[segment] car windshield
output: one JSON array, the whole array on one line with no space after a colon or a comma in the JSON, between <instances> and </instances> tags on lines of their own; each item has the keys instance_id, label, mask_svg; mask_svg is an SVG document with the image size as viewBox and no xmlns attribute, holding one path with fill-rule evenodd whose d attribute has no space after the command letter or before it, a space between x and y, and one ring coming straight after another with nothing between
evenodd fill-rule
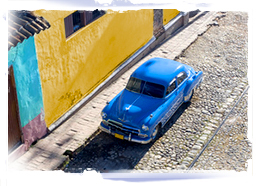
<instances>
[{"instance_id":1,"label":"car windshield","mask_svg":"<svg viewBox=\"0 0 257 186\"><path fill-rule=\"evenodd\" d=\"M133 77L131 77L128 82L126 89L133 92L140 93L150 96L160 98L162 98L164 93L164 89L165 89L163 85L158 84L144 81Z\"/></svg>"}]
</instances>

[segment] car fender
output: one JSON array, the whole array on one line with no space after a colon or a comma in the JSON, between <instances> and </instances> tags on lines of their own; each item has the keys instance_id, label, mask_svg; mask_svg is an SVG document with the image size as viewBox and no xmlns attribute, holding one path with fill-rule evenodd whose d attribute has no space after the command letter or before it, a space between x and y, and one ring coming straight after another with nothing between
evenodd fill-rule
<instances>
[{"instance_id":1,"label":"car fender","mask_svg":"<svg viewBox=\"0 0 257 186\"><path fill-rule=\"evenodd\" d=\"M168 102L163 103L160 107L158 107L152 114L151 113L152 117L149 121L149 128L151 128L151 131L149 132L153 132L152 131L157 125L161 123L161 127L163 127L165 123L162 122L163 119L166 113L165 108L165 104Z\"/></svg>"},{"instance_id":2,"label":"car fender","mask_svg":"<svg viewBox=\"0 0 257 186\"><path fill-rule=\"evenodd\" d=\"M187 85L184 91L184 95L185 97L189 95L193 89L197 88L200 84L202 81L203 76L203 72L202 71L198 71L187 80Z\"/></svg>"},{"instance_id":3,"label":"car fender","mask_svg":"<svg viewBox=\"0 0 257 186\"><path fill-rule=\"evenodd\" d=\"M164 106L161 106L155 110L151 115L151 118L148 123L149 123L149 128L151 128L151 130L158 124L162 117L162 114L159 114L163 112L161 111L163 107Z\"/></svg>"},{"instance_id":4,"label":"car fender","mask_svg":"<svg viewBox=\"0 0 257 186\"><path fill-rule=\"evenodd\" d=\"M107 113L108 115L109 113L109 112L111 109L113 105L123 92L125 90L123 90L117 94L109 103L107 100L106 105L103 109L102 111Z\"/></svg>"}]
</instances>

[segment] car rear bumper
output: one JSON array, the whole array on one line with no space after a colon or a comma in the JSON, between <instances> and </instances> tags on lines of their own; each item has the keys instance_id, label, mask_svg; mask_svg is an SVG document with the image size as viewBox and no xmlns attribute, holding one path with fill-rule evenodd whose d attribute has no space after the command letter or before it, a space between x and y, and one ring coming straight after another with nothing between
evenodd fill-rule
<instances>
[{"instance_id":1,"label":"car rear bumper","mask_svg":"<svg viewBox=\"0 0 257 186\"><path fill-rule=\"evenodd\" d=\"M152 138L150 137L143 137L145 138L137 136L130 133L129 135L124 134L124 133L113 131L109 128L103 124L102 125L102 121L99 128L102 130L102 131L112 135L116 137L118 135L124 136L123 137L123 139L129 141L135 142L137 143L146 144L150 142L151 142Z\"/></svg>"}]
</instances>

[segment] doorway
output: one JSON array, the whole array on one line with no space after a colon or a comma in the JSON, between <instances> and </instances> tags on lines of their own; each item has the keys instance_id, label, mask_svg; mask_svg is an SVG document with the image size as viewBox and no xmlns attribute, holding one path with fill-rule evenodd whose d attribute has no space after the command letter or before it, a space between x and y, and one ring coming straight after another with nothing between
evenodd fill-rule
<instances>
[{"instance_id":1,"label":"doorway","mask_svg":"<svg viewBox=\"0 0 257 186\"><path fill-rule=\"evenodd\" d=\"M14 77L13 66L10 66L8 70L8 150L9 154L11 152L19 146L22 142L22 134L20 124L19 116L19 112L17 96L15 81Z\"/></svg>"}]
</instances>

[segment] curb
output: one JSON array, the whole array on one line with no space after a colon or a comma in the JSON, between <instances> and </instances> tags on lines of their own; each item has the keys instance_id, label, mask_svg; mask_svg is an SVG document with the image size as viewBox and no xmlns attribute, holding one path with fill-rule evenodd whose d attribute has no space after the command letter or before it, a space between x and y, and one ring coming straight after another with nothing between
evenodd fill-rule
<instances>
[{"instance_id":1,"label":"curb","mask_svg":"<svg viewBox=\"0 0 257 186\"><path fill-rule=\"evenodd\" d=\"M49 127L49 132L54 130L64 122L68 119L82 107L95 97L99 93L117 79L125 72L129 69L149 53L166 39L171 36L171 34L177 33L183 27L188 24L189 20L189 12L180 12L176 17L163 27L165 31L158 37L153 36L145 45L138 50L130 57L126 60L116 69L114 71L106 80L97 87L88 95L62 116L54 123ZM79 153L95 136L101 132L99 127L90 137L86 139L82 145L72 152L73 151L66 150L62 155L67 156L65 161L64 161L58 166L53 170L64 170L65 167L73 157Z\"/></svg>"},{"instance_id":2,"label":"curb","mask_svg":"<svg viewBox=\"0 0 257 186\"><path fill-rule=\"evenodd\" d=\"M68 111L64 114L55 122L48 128L48 133L53 131L54 130L64 122L67 120L82 107L86 104L91 100L99 93L112 83L114 81L120 77L121 75L135 64L141 59L144 57L151 51L159 44L169 36L180 29L181 28L188 24L189 18L189 13L187 12L180 12L176 17L167 24L164 26L165 32L162 34L157 38L154 36L142 47L139 49L130 57L126 60L119 66L118 66L110 76L98 86L87 96L84 98Z\"/></svg>"},{"instance_id":3,"label":"curb","mask_svg":"<svg viewBox=\"0 0 257 186\"><path fill-rule=\"evenodd\" d=\"M95 97L95 96L103 90L114 81L119 78L121 74L136 63L139 59L143 58L141 56L145 50L146 51L150 46L151 49L151 45L156 41L156 38L153 36L146 44L132 55L132 56L119 66L118 67L110 76L92 91L89 95L84 98L67 112L63 115L55 122L48 128L50 132L57 128L60 125L69 118L82 107Z\"/></svg>"},{"instance_id":4,"label":"curb","mask_svg":"<svg viewBox=\"0 0 257 186\"><path fill-rule=\"evenodd\" d=\"M78 111L83 107L103 90L110 85L121 76L134 65L138 63L141 59L148 55L152 52L157 49L167 41L171 38L175 37L182 31L187 29L192 23L196 21L208 12L202 12L196 16L189 22L189 12L185 13L181 12L181 13L166 25L165 25L163 33L157 37L153 36L146 44L125 60L123 62L120 66L115 69L113 73L92 92L86 97L76 105L58 120L54 123L55 125L51 127L47 136L49 135L64 122L74 115ZM81 143L72 147L72 149L66 148L64 153L60 151L59 158L55 160L55 165L50 168L52 170L61 170L65 169L65 167L69 162L75 156L87 145L92 141L92 139L100 133L99 127L95 127L94 129L87 134L88 138L82 136ZM179 49L176 55L182 52ZM206 17L211 17L212 13ZM187 47L187 42L185 42L185 43ZM180 41L177 42L180 43Z\"/></svg>"},{"instance_id":5,"label":"curb","mask_svg":"<svg viewBox=\"0 0 257 186\"><path fill-rule=\"evenodd\" d=\"M160 44L161 44L167 39L175 35L185 28L191 24L188 24L189 13L179 13L181 14L165 26L165 32L157 38L153 36L151 40L145 45L136 52L128 59L113 72L110 76L91 93L88 97L84 98L84 102L80 104L77 109L78 109L92 99L100 92L114 81L117 79L126 71L154 49ZM65 161L58 166L55 170L64 170L68 162L76 155L83 150L84 147L97 135L101 132L99 128L98 128L82 145L72 152L73 151L67 151L62 155L66 155L67 157L66 161ZM200 14L199 16L195 18L196 20L203 15ZM185 25L185 19L187 19L187 23ZM208 12L204 12L202 14L204 15ZM178 26L183 23L183 25L179 27Z\"/></svg>"}]
</instances>

